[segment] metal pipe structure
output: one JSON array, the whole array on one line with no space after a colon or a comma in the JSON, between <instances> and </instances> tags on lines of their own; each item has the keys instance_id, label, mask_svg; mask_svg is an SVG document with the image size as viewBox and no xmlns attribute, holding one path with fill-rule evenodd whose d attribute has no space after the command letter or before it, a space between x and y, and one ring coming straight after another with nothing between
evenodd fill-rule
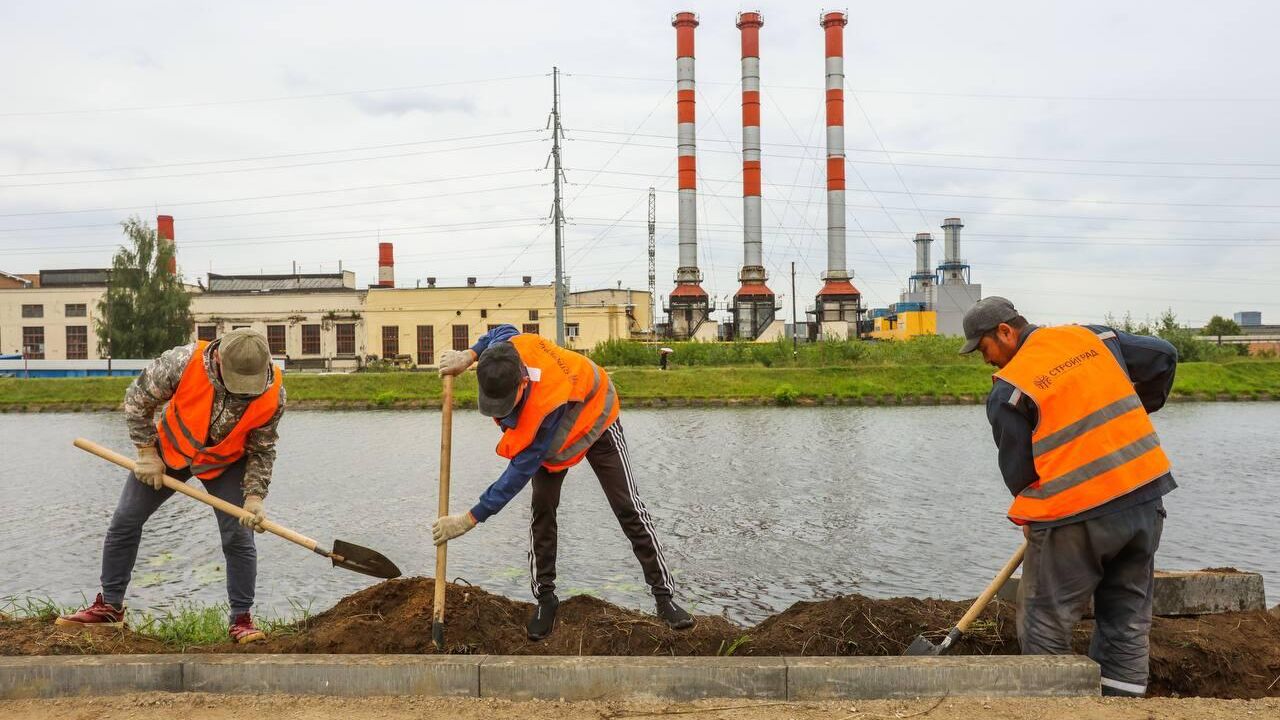
<instances>
[{"instance_id":1,"label":"metal pipe structure","mask_svg":"<svg viewBox=\"0 0 1280 720\"><path fill-rule=\"evenodd\" d=\"M170 275L176 275L176 247L174 229L174 218L169 215L157 215L157 235L158 239L161 244L166 244L172 247L173 253L169 259L167 265L167 269Z\"/></svg>"},{"instance_id":2,"label":"metal pipe structure","mask_svg":"<svg viewBox=\"0 0 1280 720\"><path fill-rule=\"evenodd\" d=\"M761 165L759 32L764 23L760 12L743 12L738 14L736 25L741 30L741 71L742 97L744 262L739 274L741 285L734 298L735 336L744 339L756 339L774 320L776 314L775 295L766 285L767 275L763 265L762 242L762 172Z\"/></svg>"},{"instance_id":3,"label":"metal pipe structure","mask_svg":"<svg viewBox=\"0 0 1280 720\"><path fill-rule=\"evenodd\" d=\"M924 276L933 277L933 273L930 260L931 251L931 245L933 241L931 233L917 233L914 240L916 253L916 265L915 276L924 277Z\"/></svg>"},{"instance_id":4,"label":"metal pipe structure","mask_svg":"<svg viewBox=\"0 0 1280 720\"><path fill-rule=\"evenodd\" d=\"M942 226L944 233L944 262L939 267L942 285L948 285L965 284L969 282L969 267L961 256L960 243L960 231L963 226L960 218L946 218Z\"/></svg>"},{"instance_id":5,"label":"metal pipe structure","mask_svg":"<svg viewBox=\"0 0 1280 720\"><path fill-rule=\"evenodd\" d=\"M672 26L676 28L677 42L677 123L678 177L678 266L675 278L676 285L669 297L669 312L673 336L684 338L692 337L709 315L709 298L700 285L702 277L697 265L695 84L694 59L694 30L700 23L693 12L680 12L673 15Z\"/></svg>"},{"instance_id":6,"label":"metal pipe structure","mask_svg":"<svg viewBox=\"0 0 1280 720\"><path fill-rule=\"evenodd\" d=\"M389 242L379 242L379 250L378 287L395 287L393 249L393 244Z\"/></svg>"}]
</instances>

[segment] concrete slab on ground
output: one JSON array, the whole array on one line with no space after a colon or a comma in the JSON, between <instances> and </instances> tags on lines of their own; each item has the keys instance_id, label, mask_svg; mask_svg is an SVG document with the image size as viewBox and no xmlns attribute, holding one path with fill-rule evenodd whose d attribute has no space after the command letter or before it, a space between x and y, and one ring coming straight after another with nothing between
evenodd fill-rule
<instances>
[{"instance_id":1,"label":"concrete slab on ground","mask_svg":"<svg viewBox=\"0 0 1280 720\"><path fill-rule=\"evenodd\" d=\"M1093 660L1079 656L942 656L938 657L891 657L787 658L788 700L811 700L970 696L999 697L1022 696L1095 696L1100 694L1100 668Z\"/></svg>"},{"instance_id":2,"label":"concrete slab on ground","mask_svg":"<svg viewBox=\"0 0 1280 720\"><path fill-rule=\"evenodd\" d=\"M0 657L0 699L48 698L158 691L178 692L183 689L183 665L181 655L133 655L129 656L64 656Z\"/></svg>"},{"instance_id":3,"label":"concrete slab on ground","mask_svg":"<svg viewBox=\"0 0 1280 720\"><path fill-rule=\"evenodd\" d=\"M485 656L445 655L296 655L266 654L260 655L184 655L182 690L187 691L221 693L261 693L268 692L307 695L362 696L409 695L478 697L479 692L479 667Z\"/></svg>"},{"instance_id":4,"label":"concrete slab on ground","mask_svg":"<svg viewBox=\"0 0 1280 720\"><path fill-rule=\"evenodd\" d=\"M642 699L652 698L682 700L709 698L743 698L786 699L787 667L784 659L776 657L597 657L491 656L480 665L480 696L516 700L543 699L551 700Z\"/></svg>"},{"instance_id":5,"label":"concrete slab on ground","mask_svg":"<svg viewBox=\"0 0 1280 720\"><path fill-rule=\"evenodd\" d=\"M1179 616L1262 610L1266 609L1263 578L1260 574L1248 572L1200 571L1157 571L1155 575L1155 587L1153 601L1153 614L1160 616ZM1020 576L1011 577L998 594L999 599L1015 604ZM1087 614L1092 617L1092 604Z\"/></svg>"}]
</instances>

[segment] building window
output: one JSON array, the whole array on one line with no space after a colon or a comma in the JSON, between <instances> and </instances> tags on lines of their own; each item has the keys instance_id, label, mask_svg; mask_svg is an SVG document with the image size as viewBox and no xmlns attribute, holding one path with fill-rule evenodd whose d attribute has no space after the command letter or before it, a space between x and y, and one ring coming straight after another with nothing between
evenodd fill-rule
<instances>
[{"instance_id":1,"label":"building window","mask_svg":"<svg viewBox=\"0 0 1280 720\"><path fill-rule=\"evenodd\" d=\"M66 326L66 358L69 360L84 360L88 359L88 345L87 326Z\"/></svg>"},{"instance_id":2,"label":"building window","mask_svg":"<svg viewBox=\"0 0 1280 720\"><path fill-rule=\"evenodd\" d=\"M199 325L197 328L197 340L204 341L210 342L216 339L216 325Z\"/></svg>"},{"instance_id":3,"label":"building window","mask_svg":"<svg viewBox=\"0 0 1280 720\"><path fill-rule=\"evenodd\" d=\"M433 326L427 325L419 325L417 328L417 364L420 366L428 366L433 364L434 352L434 330Z\"/></svg>"},{"instance_id":4,"label":"building window","mask_svg":"<svg viewBox=\"0 0 1280 720\"><path fill-rule=\"evenodd\" d=\"M45 355L44 332L44 327L23 327L23 350L26 357L32 359L44 359Z\"/></svg>"},{"instance_id":5,"label":"building window","mask_svg":"<svg viewBox=\"0 0 1280 720\"><path fill-rule=\"evenodd\" d=\"M467 325L452 325L452 348L459 351L469 349L469 330Z\"/></svg>"},{"instance_id":6,"label":"building window","mask_svg":"<svg viewBox=\"0 0 1280 720\"><path fill-rule=\"evenodd\" d=\"M267 325L267 339L269 347L269 352L274 355L282 355L286 354L286 325ZM316 327L314 326L305 326L308 327Z\"/></svg>"},{"instance_id":7,"label":"building window","mask_svg":"<svg viewBox=\"0 0 1280 720\"><path fill-rule=\"evenodd\" d=\"M539 323L525 323L522 328L522 332L528 334L539 334Z\"/></svg>"},{"instance_id":8,"label":"building window","mask_svg":"<svg viewBox=\"0 0 1280 720\"><path fill-rule=\"evenodd\" d=\"M393 358L399 354L399 335L398 326L383 326L382 331L382 357L385 359Z\"/></svg>"},{"instance_id":9,"label":"building window","mask_svg":"<svg viewBox=\"0 0 1280 720\"><path fill-rule=\"evenodd\" d=\"M480 317L483 318L487 318L487 309L481 309L480 312Z\"/></svg>"},{"instance_id":10,"label":"building window","mask_svg":"<svg viewBox=\"0 0 1280 720\"><path fill-rule=\"evenodd\" d=\"M231 330L245 329L251 327L248 325L233 325Z\"/></svg>"},{"instance_id":11,"label":"building window","mask_svg":"<svg viewBox=\"0 0 1280 720\"><path fill-rule=\"evenodd\" d=\"M43 305L39 304L24 304L21 308L21 316L24 318L43 318Z\"/></svg>"},{"instance_id":12,"label":"building window","mask_svg":"<svg viewBox=\"0 0 1280 720\"><path fill-rule=\"evenodd\" d=\"M67 304L65 307L65 317L87 317L87 305L83 303L77 304Z\"/></svg>"},{"instance_id":13,"label":"building window","mask_svg":"<svg viewBox=\"0 0 1280 720\"><path fill-rule=\"evenodd\" d=\"M528 320L532 322L539 320L539 312L536 308L528 311Z\"/></svg>"},{"instance_id":14,"label":"building window","mask_svg":"<svg viewBox=\"0 0 1280 720\"><path fill-rule=\"evenodd\" d=\"M566 338L579 338L579 323L565 323L565 334Z\"/></svg>"},{"instance_id":15,"label":"building window","mask_svg":"<svg viewBox=\"0 0 1280 720\"><path fill-rule=\"evenodd\" d=\"M338 355L355 355L355 325L348 323L336 325L336 351Z\"/></svg>"},{"instance_id":16,"label":"building window","mask_svg":"<svg viewBox=\"0 0 1280 720\"><path fill-rule=\"evenodd\" d=\"M305 324L301 326L302 332L302 355L319 355L321 351L320 332L320 325L316 324Z\"/></svg>"}]
</instances>

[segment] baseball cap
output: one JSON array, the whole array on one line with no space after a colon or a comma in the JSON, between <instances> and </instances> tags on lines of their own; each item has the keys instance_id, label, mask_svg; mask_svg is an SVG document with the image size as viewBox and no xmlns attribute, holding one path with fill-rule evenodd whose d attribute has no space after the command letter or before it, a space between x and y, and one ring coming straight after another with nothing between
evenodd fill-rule
<instances>
[{"instance_id":1,"label":"baseball cap","mask_svg":"<svg viewBox=\"0 0 1280 720\"><path fill-rule=\"evenodd\" d=\"M519 353L510 342L498 342L490 345L479 357L477 368L477 376L479 389L478 406L481 413L491 418L501 418L510 414L516 402L516 398L523 375Z\"/></svg>"},{"instance_id":2,"label":"baseball cap","mask_svg":"<svg viewBox=\"0 0 1280 720\"><path fill-rule=\"evenodd\" d=\"M271 381L270 367L271 359L267 341L261 334L250 329L242 328L226 333L219 341L218 349L220 360L220 369L222 382L227 391L237 395L260 395L267 389Z\"/></svg>"},{"instance_id":3,"label":"baseball cap","mask_svg":"<svg viewBox=\"0 0 1280 720\"><path fill-rule=\"evenodd\" d=\"M959 354L966 354L976 350L983 335L1018 316L1018 312L1010 301L1003 297L991 296L979 301L965 313L962 323L966 340Z\"/></svg>"}]
</instances>

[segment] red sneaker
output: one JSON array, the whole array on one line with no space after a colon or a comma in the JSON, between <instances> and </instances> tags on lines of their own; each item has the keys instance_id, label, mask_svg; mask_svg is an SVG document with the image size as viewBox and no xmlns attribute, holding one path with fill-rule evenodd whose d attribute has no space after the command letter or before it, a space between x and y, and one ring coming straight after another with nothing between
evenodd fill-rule
<instances>
[{"instance_id":1,"label":"red sneaker","mask_svg":"<svg viewBox=\"0 0 1280 720\"><path fill-rule=\"evenodd\" d=\"M231 640L239 644L244 644L266 640L266 634L253 624L250 614L246 612L236 616L229 628L229 635Z\"/></svg>"},{"instance_id":2,"label":"red sneaker","mask_svg":"<svg viewBox=\"0 0 1280 720\"><path fill-rule=\"evenodd\" d=\"M124 607L117 608L104 602L103 594L99 593L92 604L88 607L73 614L59 617L55 620L55 625L62 626L87 626L109 628L125 628L124 613Z\"/></svg>"}]
</instances>

